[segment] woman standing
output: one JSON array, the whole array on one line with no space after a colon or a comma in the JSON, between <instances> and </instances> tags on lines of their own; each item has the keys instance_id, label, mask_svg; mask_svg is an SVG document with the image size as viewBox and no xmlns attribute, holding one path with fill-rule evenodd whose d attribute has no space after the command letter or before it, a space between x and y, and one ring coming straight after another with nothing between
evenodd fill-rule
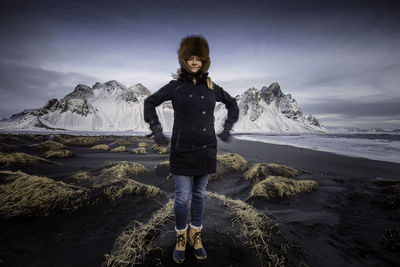
<instances>
[{"instance_id":1,"label":"woman standing","mask_svg":"<svg viewBox=\"0 0 400 267\"><path fill-rule=\"evenodd\" d=\"M180 67L176 76L171 81L145 100L144 111L144 119L148 123L158 145L167 145L169 140L164 136L155 108L163 102L171 99L174 111L174 121L172 133L170 155L170 172L174 175L175 189L175 197L174 208L177 238L173 254L174 261L181 264L185 258L186 241L192 246L197 259L206 259L207 255L201 240L202 222L205 198L205 191L208 181L209 175L216 172L216 165L217 141L214 128L214 110L216 101L225 103L228 112L223 131L218 135L222 141L228 141L230 137L230 131L233 125L238 119L239 110L235 98L233 98L219 86L211 81L207 71L210 66L209 47L205 38L200 35L189 35L181 40L178 55ZM191 196L191 218L189 234L187 239L187 230L188 208Z\"/></svg>"}]
</instances>

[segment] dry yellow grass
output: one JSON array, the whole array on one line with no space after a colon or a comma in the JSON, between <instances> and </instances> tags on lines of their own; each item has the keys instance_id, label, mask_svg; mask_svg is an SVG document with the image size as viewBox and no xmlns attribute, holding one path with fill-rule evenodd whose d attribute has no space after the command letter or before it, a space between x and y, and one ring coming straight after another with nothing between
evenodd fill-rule
<instances>
[{"instance_id":1,"label":"dry yellow grass","mask_svg":"<svg viewBox=\"0 0 400 267\"><path fill-rule=\"evenodd\" d=\"M65 158L72 157L73 155L72 151L65 149L61 150L53 151L55 150L50 150L46 152L45 152L43 156L46 158Z\"/></svg>"},{"instance_id":2,"label":"dry yellow grass","mask_svg":"<svg viewBox=\"0 0 400 267\"><path fill-rule=\"evenodd\" d=\"M135 154L139 154L143 155L147 154L146 148L144 147L139 147L134 149L131 151Z\"/></svg>"},{"instance_id":3,"label":"dry yellow grass","mask_svg":"<svg viewBox=\"0 0 400 267\"><path fill-rule=\"evenodd\" d=\"M19 142L23 141L16 135L10 134L1 134L1 140L4 141L15 142Z\"/></svg>"},{"instance_id":4,"label":"dry yellow grass","mask_svg":"<svg viewBox=\"0 0 400 267\"><path fill-rule=\"evenodd\" d=\"M26 133L28 134L19 134L20 138L27 141L38 141L42 139L42 138L46 138L49 136L47 135L42 135L40 134L36 135L30 134Z\"/></svg>"},{"instance_id":5,"label":"dry yellow grass","mask_svg":"<svg viewBox=\"0 0 400 267\"><path fill-rule=\"evenodd\" d=\"M8 153L1 153L0 151L0 165L2 165L5 167L11 166L16 164L29 165L36 164L40 162L38 161L42 161L51 163L59 165L63 165L62 164L47 160L40 157L30 155L25 153L19 152L7 154Z\"/></svg>"},{"instance_id":6,"label":"dry yellow grass","mask_svg":"<svg viewBox=\"0 0 400 267\"><path fill-rule=\"evenodd\" d=\"M255 250L262 262L267 266L283 266L286 259L285 251L284 247L276 242L275 241L280 233L277 225L272 222L271 218L264 214L259 212L251 206L243 201L237 199L235 200L220 194L208 191L206 191L206 196L216 198L223 202L224 205L228 208L227 212L233 216L232 223L237 226L236 232L237 237L243 241L246 245Z\"/></svg>"},{"instance_id":7,"label":"dry yellow grass","mask_svg":"<svg viewBox=\"0 0 400 267\"><path fill-rule=\"evenodd\" d=\"M100 145L96 145L92 147L91 148L91 149L96 150L102 150L107 151L109 150L109 146L106 144L98 144Z\"/></svg>"},{"instance_id":8,"label":"dry yellow grass","mask_svg":"<svg viewBox=\"0 0 400 267\"><path fill-rule=\"evenodd\" d=\"M74 146L93 146L97 144L95 143L98 143L100 139L99 137L91 136L76 136L78 137L73 137L73 138L64 142L65 145Z\"/></svg>"},{"instance_id":9,"label":"dry yellow grass","mask_svg":"<svg viewBox=\"0 0 400 267\"><path fill-rule=\"evenodd\" d=\"M77 184L86 186L92 189L101 188L107 197L112 200L116 200L126 195L139 194L146 194L147 197L156 197L160 195L161 191L158 187L141 183L134 180L129 179L130 174L136 176L147 172L147 169L143 166L139 164L131 162L123 161L124 162L110 163L115 165L103 169L100 174L96 176L84 171L77 172L73 175L73 179Z\"/></svg>"},{"instance_id":10,"label":"dry yellow grass","mask_svg":"<svg viewBox=\"0 0 400 267\"><path fill-rule=\"evenodd\" d=\"M210 175L210 181L215 180L221 177L230 173L242 171L246 171L248 168L248 163L243 157L236 153L226 153L224 154L217 154L217 169L215 174Z\"/></svg>"},{"instance_id":11,"label":"dry yellow grass","mask_svg":"<svg viewBox=\"0 0 400 267\"><path fill-rule=\"evenodd\" d=\"M141 183L133 180L128 179L125 183L121 184L116 184L109 186L104 190L104 194L110 198L112 200L116 200L126 195L133 195L145 193L147 197L154 197L154 198L160 195L161 191L158 187Z\"/></svg>"},{"instance_id":12,"label":"dry yellow grass","mask_svg":"<svg viewBox=\"0 0 400 267\"><path fill-rule=\"evenodd\" d=\"M108 177L108 179L106 180L113 181L118 181L126 179L131 175L135 176L148 172L148 170L142 165L134 162L122 161L121 161L110 167L107 167L102 170L101 175L103 177Z\"/></svg>"},{"instance_id":13,"label":"dry yellow grass","mask_svg":"<svg viewBox=\"0 0 400 267\"><path fill-rule=\"evenodd\" d=\"M152 248L154 237L154 233L158 232L160 227L170 221L173 217L174 200L170 199L164 206L164 207L154 213L147 223L142 223L135 221L125 229L117 239L110 254L105 254L106 261L104 263L105 266L131 266L145 262L145 256L149 253Z\"/></svg>"},{"instance_id":14,"label":"dry yellow grass","mask_svg":"<svg viewBox=\"0 0 400 267\"><path fill-rule=\"evenodd\" d=\"M62 137L59 135L55 135L53 139L55 141L60 143L64 143L66 140Z\"/></svg>"},{"instance_id":15,"label":"dry yellow grass","mask_svg":"<svg viewBox=\"0 0 400 267\"><path fill-rule=\"evenodd\" d=\"M72 178L77 181L81 182L85 182L93 179L93 176L88 172L84 171L80 171L76 173L75 173Z\"/></svg>"},{"instance_id":16,"label":"dry yellow grass","mask_svg":"<svg viewBox=\"0 0 400 267\"><path fill-rule=\"evenodd\" d=\"M146 147L149 145L145 142L139 142L138 145L138 147Z\"/></svg>"},{"instance_id":17,"label":"dry yellow grass","mask_svg":"<svg viewBox=\"0 0 400 267\"><path fill-rule=\"evenodd\" d=\"M63 182L55 181L46 177L40 177L27 174L21 171L11 172L13 171L0 171L0 174L7 176L8 183L0 185L0 217L6 219L16 217L46 216L59 211L75 210L87 203L88 197L87 190L83 188L67 184Z\"/></svg>"},{"instance_id":18,"label":"dry yellow grass","mask_svg":"<svg viewBox=\"0 0 400 267\"><path fill-rule=\"evenodd\" d=\"M295 180L280 176L270 176L254 185L250 193L250 197L262 197L268 199L284 198L288 198L300 193L306 193L314 191L318 189L318 184L316 181L308 180Z\"/></svg>"},{"instance_id":19,"label":"dry yellow grass","mask_svg":"<svg viewBox=\"0 0 400 267\"><path fill-rule=\"evenodd\" d=\"M123 152L127 151L126 147L124 146L119 146L111 150L109 151L111 152Z\"/></svg>"},{"instance_id":20,"label":"dry yellow grass","mask_svg":"<svg viewBox=\"0 0 400 267\"><path fill-rule=\"evenodd\" d=\"M47 140L41 143L42 144L32 146L33 149L42 150L58 150L66 148L64 147L66 146L58 142L50 140Z\"/></svg>"},{"instance_id":21,"label":"dry yellow grass","mask_svg":"<svg viewBox=\"0 0 400 267\"><path fill-rule=\"evenodd\" d=\"M297 170L293 168L286 166L278 164L272 163L256 163L243 175L244 179L248 180L252 180L256 183L261 181L268 177L269 176L277 176L290 177L288 178L294 177L300 174L301 173Z\"/></svg>"},{"instance_id":22,"label":"dry yellow grass","mask_svg":"<svg viewBox=\"0 0 400 267\"><path fill-rule=\"evenodd\" d=\"M152 146L152 150L158 152L160 154L167 154L168 152L168 147L164 146L160 146L157 144L155 144Z\"/></svg>"},{"instance_id":23,"label":"dry yellow grass","mask_svg":"<svg viewBox=\"0 0 400 267\"><path fill-rule=\"evenodd\" d=\"M127 140L121 138L119 139L118 139L111 143L110 146L123 146L132 145L130 144L132 143Z\"/></svg>"}]
</instances>

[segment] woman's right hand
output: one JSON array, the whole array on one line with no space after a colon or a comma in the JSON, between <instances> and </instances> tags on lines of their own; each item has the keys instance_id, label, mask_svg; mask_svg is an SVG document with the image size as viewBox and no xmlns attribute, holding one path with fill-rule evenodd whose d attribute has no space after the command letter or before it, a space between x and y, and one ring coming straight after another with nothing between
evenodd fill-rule
<instances>
[{"instance_id":1,"label":"woman's right hand","mask_svg":"<svg viewBox=\"0 0 400 267\"><path fill-rule=\"evenodd\" d=\"M168 140L166 136L162 133L162 128L160 124L156 124L156 125L150 127L151 131L153 132L156 143L160 146L167 146L168 144Z\"/></svg>"}]
</instances>

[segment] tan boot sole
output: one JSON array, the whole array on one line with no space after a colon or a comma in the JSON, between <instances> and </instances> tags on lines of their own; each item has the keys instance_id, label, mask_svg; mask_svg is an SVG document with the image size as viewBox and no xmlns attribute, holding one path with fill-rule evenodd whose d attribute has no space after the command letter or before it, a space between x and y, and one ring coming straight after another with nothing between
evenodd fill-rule
<instances>
[{"instance_id":1,"label":"tan boot sole","mask_svg":"<svg viewBox=\"0 0 400 267\"><path fill-rule=\"evenodd\" d=\"M201 257L197 255L194 253L194 254L196 258L196 259L200 260L204 260L207 259L207 256L203 257Z\"/></svg>"},{"instance_id":2,"label":"tan boot sole","mask_svg":"<svg viewBox=\"0 0 400 267\"><path fill-rule=\"evenodd\" d=\"M179 264L183 263L185 261L183 260L179 260L177 259L173 256L174 261Z\"/></svg>"}]
</instances>

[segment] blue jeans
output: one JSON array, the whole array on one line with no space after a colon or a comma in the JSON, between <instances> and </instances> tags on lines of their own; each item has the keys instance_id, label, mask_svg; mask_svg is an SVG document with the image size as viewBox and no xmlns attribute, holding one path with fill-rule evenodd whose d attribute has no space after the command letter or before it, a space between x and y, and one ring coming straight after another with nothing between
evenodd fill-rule
<instances>
[{"instance_id":1,"label":"blue jeans","mask_svg":"<svg viewBox=\"0 0 400 267\"><path fill-rule=\"evenodd\" d=\"M190 195L192 195L191 204L191 224L197 227L202 226L202 219L204 211L205 194L205 190L208 183L209 176L208 174L204 176L188 176L174 175L175 185L175 197L174 208L176 227L179 230L185 229L187 225L188 211L189 205Z\"/></svg>"}]
</instances>

